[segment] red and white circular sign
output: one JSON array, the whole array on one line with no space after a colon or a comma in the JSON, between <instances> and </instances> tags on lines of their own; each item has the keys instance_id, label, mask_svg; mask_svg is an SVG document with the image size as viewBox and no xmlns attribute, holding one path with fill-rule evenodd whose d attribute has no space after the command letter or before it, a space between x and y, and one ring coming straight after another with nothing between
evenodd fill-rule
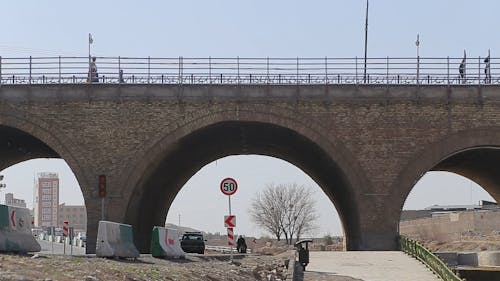
<instances>
[{"instance_id":1,"label":"red and white circular sign","mask_svg":"<svg viewBox=\"0 0 500 281\"><path fill-rule=\"evenodd\" d=\"M229 195L233 195L237 190L237 183L235 179L231 178L226 178L222 180L220 184L220 189L222 193L229 196Z\"/></svg>"}]
</instances>

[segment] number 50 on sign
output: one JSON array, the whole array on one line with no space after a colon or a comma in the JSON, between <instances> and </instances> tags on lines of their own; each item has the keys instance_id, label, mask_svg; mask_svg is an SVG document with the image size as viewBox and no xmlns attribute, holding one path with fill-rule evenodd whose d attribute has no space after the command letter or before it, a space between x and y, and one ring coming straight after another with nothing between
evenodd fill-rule
<instances>
[{"instance_id":1,"label":"number 50 on sign","mask_svg":"<svg viewBox=\"0 0 500 281\"><path fill-rule=\"evenodd\" d=\"M236 193L238 186L236 180L235 180L232 178L226 178L222 180L220 185L220 189L222 193L229 196L234 194L235 193Z\"/></svg>"}]
</instances>

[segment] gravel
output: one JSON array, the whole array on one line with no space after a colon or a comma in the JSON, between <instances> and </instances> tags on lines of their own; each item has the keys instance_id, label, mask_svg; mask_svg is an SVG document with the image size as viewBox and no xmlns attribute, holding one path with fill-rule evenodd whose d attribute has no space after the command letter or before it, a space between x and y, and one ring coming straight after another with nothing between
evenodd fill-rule
<instances>
[{"instance_id":1,"label":"gravel","mask_svg":"<svg viewBox=\"0 0 500 281\"><path fill-rule=\"evenodd\" d=\"M126 281L159 280L193 281L200 280L223 281L280 280L291 280L291 276L286 276L285 260L290 258L290 253L284 253L279 255L247 255L235 256L234 262L230 264L228 255L188 255L184 260L175 260L157 259L147 255L142 255L138 260L116 259L106 259L89 256L38 255L34 256L23 255L0 254L0 281L9 280L51 280L55 281L76 280L95 281L122 280Z\"/></svg>"}]
</instances>

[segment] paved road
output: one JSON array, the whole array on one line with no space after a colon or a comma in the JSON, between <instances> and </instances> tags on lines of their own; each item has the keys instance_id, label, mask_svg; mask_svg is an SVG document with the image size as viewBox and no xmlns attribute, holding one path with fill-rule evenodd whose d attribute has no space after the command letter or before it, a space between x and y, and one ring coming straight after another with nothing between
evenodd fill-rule
<instances>
[{"instance_id":1,"label":"paved road","mask_svg":"<svg viewBox=\"0 0 500 281\"><path fill-rule=\"evenodd\" d=\"M335 281L339 280L386 281L437 281L442 280L435 275L425 266L417 260L401 252L388 251L384 252L352 252L310 252L310 262L303 277L303 281Z\"/></svg>"},{"instance_id":2,"label":"paved road","mask_svg":"<svg viewBox=\"0 0 500 281\"><path fill-rule=\"evenodd\" d=\"M41 246L42 249L40 253L42 254L49 255L49 254L62 255L64 252L64 245L61 243L53 243L46 241L41 240L37 240L37 241ZM84 255L85 253L85 248L79 247L73 247L73 255ZM66 244L66 255L70 255L71 251L70 246Z\"/></svg>"}]
</instances>

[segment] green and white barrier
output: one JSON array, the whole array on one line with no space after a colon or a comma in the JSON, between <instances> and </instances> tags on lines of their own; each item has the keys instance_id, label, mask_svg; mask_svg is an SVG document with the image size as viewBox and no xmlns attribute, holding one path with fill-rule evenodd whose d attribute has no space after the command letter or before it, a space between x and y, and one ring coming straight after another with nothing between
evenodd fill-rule
<instances>
[{"instance_id":1,"label":"green and white barrier","mask_svg":"<svg viewBox=\"0 0 500 281\"><path fill-rule=\"evenodd\" d=\"M139 253L133 241L133 237L132 226L130 225L106 221L99 221L96 249L96 256L101 257L135 258L139 257Z\"/></svg>"},{"instance_id":2,"label":"green and white barrier","mask_svg":"<svg viewBox=\"0 0 500 281\"><path fill-rule=\"evenodd\" d=\"M153 257L160 258L185 258L185 253L181 247L178 239L179 235L177 229L172 229L156 226L153 229L151 244L151 253Z\"/></svg>"},{"instance_id":3,"label":"green and white barrier","mask_svg":"<svg viewBox=\"0 0 500 281\"><path fill-rule=\"evenodd\" d=\"M0 252L18 252L22 253L31 252L37 252L41 251L41 247L31 233L32 218L28 209L26 208L13 207L4 205L0 205Z\"/></svg>"}]
</instances>

